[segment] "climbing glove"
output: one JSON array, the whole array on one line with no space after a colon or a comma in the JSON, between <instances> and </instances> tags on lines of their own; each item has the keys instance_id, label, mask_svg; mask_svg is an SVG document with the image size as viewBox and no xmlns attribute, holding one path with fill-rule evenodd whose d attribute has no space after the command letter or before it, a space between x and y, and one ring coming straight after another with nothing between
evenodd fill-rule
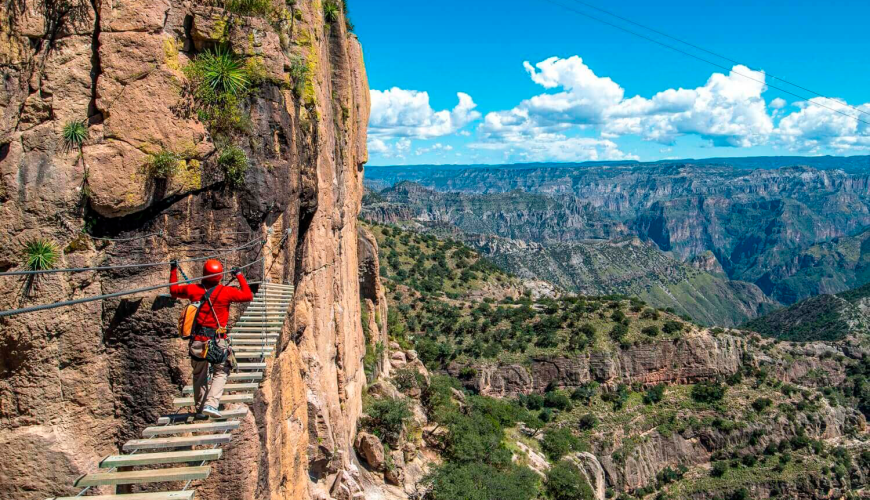
<instances>
[{"instance_id":1,"label":"climbing glove","mask_svg":"<svg viewBox=\"0 0 870 500\"><path fill-rule=\"evenodd\" d=\"M237 276L242 274L240 269L238 268L232 268L231 271L231 275L233 276Z\"/></svg>"},{"instance_id":2,"label":"climbing glove","mask_svg":"<svg viewBox=\"0 0 870 500\"><path fill-rule=\"evenodd\" d=\"M170 261L170 265L171 269L174 269L178 267L178 261L174 259Z\"/></svg>"}]
</instances>

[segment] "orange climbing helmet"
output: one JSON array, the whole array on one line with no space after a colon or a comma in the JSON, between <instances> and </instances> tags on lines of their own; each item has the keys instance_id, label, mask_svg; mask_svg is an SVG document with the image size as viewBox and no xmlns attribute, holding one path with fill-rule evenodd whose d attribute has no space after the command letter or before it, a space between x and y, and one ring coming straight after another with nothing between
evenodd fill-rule
<instances>
[{"instance_id":1,"label":"orange climbing helmet","mask_svg":"<svg viewBox=\"0 0 870 500\"><path fill-rule=\"evenodd\" d=\"M212 276L203 279L203 281L211 283L220 282L222 276L213 276L210 275L220 274L224 272L223 266L219 260L214 259L210 259L204 262L203 269L203 277Z\"/></svg>"}]
</instances>

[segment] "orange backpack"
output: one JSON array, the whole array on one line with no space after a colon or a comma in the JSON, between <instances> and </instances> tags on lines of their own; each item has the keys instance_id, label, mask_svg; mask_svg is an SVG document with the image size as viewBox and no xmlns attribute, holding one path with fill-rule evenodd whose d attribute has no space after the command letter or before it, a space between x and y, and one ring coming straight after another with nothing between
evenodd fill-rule
<instances>
[{"instance_id":1,"label":"orange backpack","mask_svg":"<svg viewBox=\"0 0 870 500\"><path fill-rule=\"evenodd\" d=\"M187 340L193 335L196 323L196 319L204 301L210 301L210 297L217 287L217 285L208 291L201 301L197 302L192 302L185 307L182 311L178 321L178 329L180 338Z\"/></svg>"}]
</instances>

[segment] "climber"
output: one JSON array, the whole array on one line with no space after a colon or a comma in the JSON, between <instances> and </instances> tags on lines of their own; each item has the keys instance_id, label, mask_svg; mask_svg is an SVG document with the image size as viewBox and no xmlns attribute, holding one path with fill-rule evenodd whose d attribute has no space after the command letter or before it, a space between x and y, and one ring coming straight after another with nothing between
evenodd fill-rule
<instances>
[{"instance_id":1,"label":"climber","mask_svg":"<svg viewBox=\"0 0 870 500\"><path fill-rule=\"evenodd\" d=\"M190 338L189 351L193 373L194 401L197 406L197 418L211 417L220 419L219 405L228 376L231 370L231 362L228 357L218 364L212 365L212 381L209 387L208 380L210 363L203 356L209 341L214 339L222 349L228 349L227 326L231 303L252 302L253 295L244 276L238 268L231 269L231 275L238 279L239 287L223 286L221 282L223 267L220 261L211 258L204 263L201 284L178 285L177 273L178 269L177 262L172 260L170 276L170 293L173 298L189 299L195 303L203 300L196 318L194 329Z\"/></svg>"}]
</instances>

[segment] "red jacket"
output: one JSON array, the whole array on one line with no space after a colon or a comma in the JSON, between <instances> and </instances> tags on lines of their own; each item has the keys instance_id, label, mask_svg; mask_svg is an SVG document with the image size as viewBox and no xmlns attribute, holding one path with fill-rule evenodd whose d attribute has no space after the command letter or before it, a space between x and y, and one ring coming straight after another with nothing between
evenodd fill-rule
<instances>
[{"instance_id":1,"label":"red jacket","mask_svg":"<svg viewBox=\"0 0 870 500\"><path fill-rule=\"evenodd\" d=\"M203 303L197 317L197 324L209 328L218 328L214 315L216 314L221 326L227 327L231 303L249 302L253 301L253 295L243 275L239 274L237 278L239 282L239 288L219 285L210 296L210 300L214 307L213 315L208 302ZM201 301L208 290L199 284L194 283L190 284L178 285L177 269L172 269L170 276L170 294L174 298L188 299L192 301ZM203 340L198 338L194 340Z\"/></svg>"}]
</instances>

